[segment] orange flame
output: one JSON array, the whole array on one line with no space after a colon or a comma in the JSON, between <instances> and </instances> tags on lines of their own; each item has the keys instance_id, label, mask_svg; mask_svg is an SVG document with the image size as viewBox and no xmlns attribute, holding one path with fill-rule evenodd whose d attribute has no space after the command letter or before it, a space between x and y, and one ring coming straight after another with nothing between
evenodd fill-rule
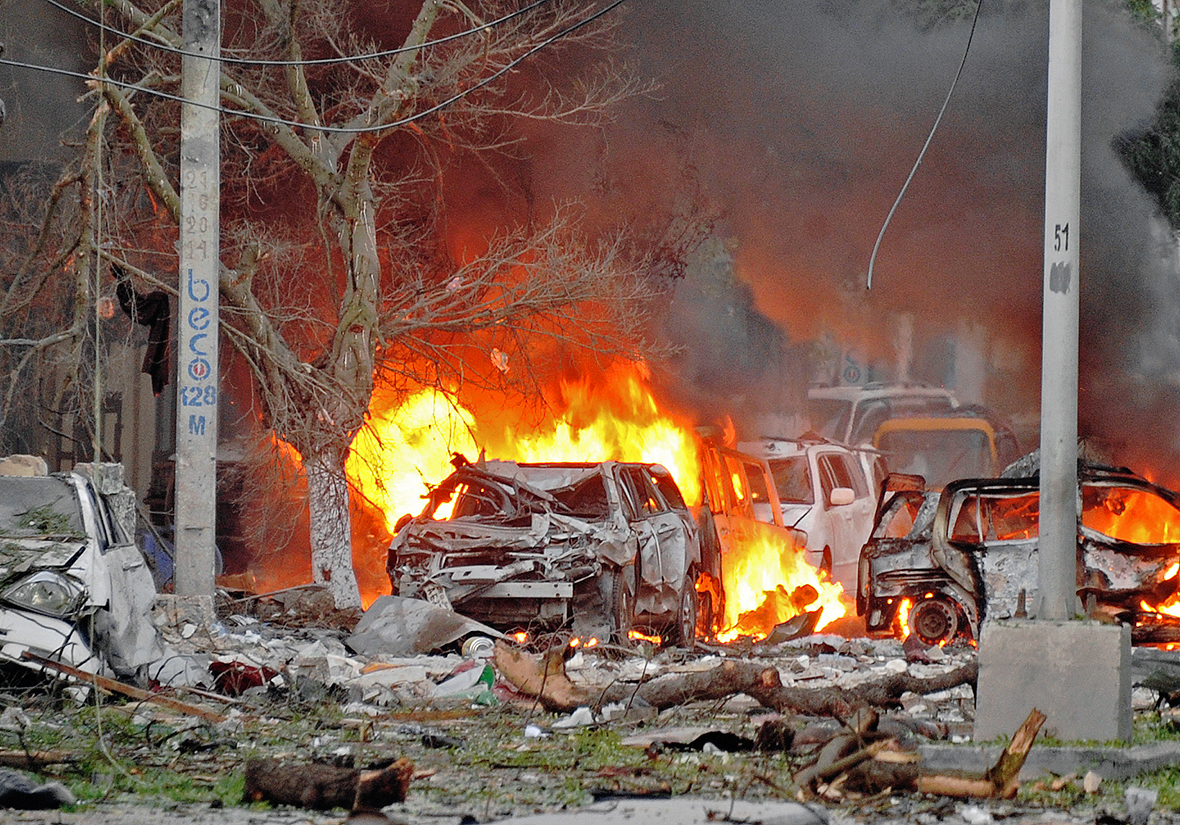
<instances>
[{"instance_id":1,"label":"orange flame","mask_svg":"<svg viewBox=\"0 0 1180 825\"><path fill-rule=\"evenodd\" d=\"M633 629L628 632L628 638L639 641L645 641L657 645L662 644L662 637L658 635L652 635L646 634L638 630Z\"/></svg>"},{"instance_id":2,"label":"orange flame","mask_svg":"<svg viewBox=\"0 0 1180 825\"><path fill-rule=\"evenodd\" d=\"M743 635L765 638L775 626L807 611L823 608L816 629L822 628L846 614L846 609L841 599L843 589L807 563L800 548L793 544L784 544L784 533L766 527L753 535L730 543L722 572L725 600L725 627L717 637L722 641L729 641Z\"/></svg>"},{"instance_id":3,"label":"orange flame","mask_svg":"<svg viewBox=\"0 0 1180 825\"><path fill-rule=\"evenodd\" d=\"M1157 606L1150 606L1145 600L1141 602L1141 608L1146 611L1159 613L1175 617L1180 617L1180 592L1162 604ZM1180 562L1175 563L1165 572L1164 579L1169 579L1176 575L1180 570Z\"/></svg>"},{"instance_id":4,"label":"orange flame","mask_svg":"<svg viewBox=\"0 0 1180 825\"><path fill-rule=\"evenodd\" d=\"M913 604L912 599L906 598L901 601L898 608L897 615L898 624L900 629L900 638L904 640L908 638L912 631L909 621L909 617Z\"/></svg>"},{"instance_id":5,"label":"orange flame","mask_svg":"<svg viewBox=\"0 0 1180 825\"><path fill-rule=\"evenodd\" d=\"M498 409L494 415L481 416L451 396L429 388L417 391L399 404L390 403L380 392L375 393L368 426L355 438L346 468L350 480L366 501L382 514L387 531L392 534L401 515L421 512L426 486L438 483L451 471L450 458L458 452L473 460L482 453L497 459L537 462L621 460L663 464L673 475L690 507L700 502L700 458L691 422L659 410L643 364L618 364L598 380L563 381L550 405L554 416L523 433L504 423L524 416L525 412ZM361 594L366 605L381 594ZM366 563L384 564L383 547L369 550L382 553L380 561Z\"/></svg>"},{"instance_id":6,"label":"orange flame","mask_svg":"<svg viewBox=\"0 0 1180 825\"><path fill-rule=\"evenodd\" d=\"M1100 501L1084 501L1082 516L1083 525L1118 540L1142 544L1159 544L1180 542L1180 511L1158 496L1146 492L1122 488L1114 488Z\"/></svg>"}]
</instances>

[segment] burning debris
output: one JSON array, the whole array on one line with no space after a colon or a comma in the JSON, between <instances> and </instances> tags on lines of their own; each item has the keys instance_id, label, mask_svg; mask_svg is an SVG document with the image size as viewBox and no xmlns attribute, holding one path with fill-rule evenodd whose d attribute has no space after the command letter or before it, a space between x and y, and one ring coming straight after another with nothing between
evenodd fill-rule
<instances>
[{"instance_id":1,"label":"burning debris","mask_svg":"<svg viewBox=\"0 0 1180 825\"><path fill-rule=\"evenodd\" d=\"M363 655L349 648L347 630L262 622L227 608L254 608L260 600L223 602L213 625L194 628L183 621L160 628L172 658L238 663L276 675L256 685L230 687L196 668L145 697L117 690L105 701L109 713L127 700L139 768L232 773L245 781L228 805L259 801L313 811L341 809L422 824L446 812L470 813L472 787L490 795L496 818L582 804L568 797L571 782L591 799L645 796L706 800L732 793L735 772L753 783L743 793L746 802L789 799L800 793L814 805L837 805L891 787L894 799L910 791L947 798L1006 798L1022 770L954 773L927 745L970 738L976 651L965 644L919 650L894 640L817 635L695 652L638 642L628 656L606 646L588 647L560 634L534 637L527 646L504 636L489 651L461 634L428 655L381 652L378 634ZM1173 661L1157 650L1148 668L1155 673ZM236 753L233 743L250 741L249 755Z\"/></svg>"},{"instance_id":2,"label":"burning debris","mask_svg":"<svg viewBox=\"0 0 1180 825\"><path fill-rule=\"evenodd\" d=\"M838 557L843 572L858 550L857 529L849 530L849 520L840 513L828 514L834 507L830 496L839 488L838 477L862 492L858 495L866 506L871 501L864 469L854 452L833 442L810 440L772 451L776 458L762 457L721 446L713 438L702 442L705 488L702 538L706 546L712 543L720 560L719 597L715 603L722 607L718 639L728 642L743 636L761 639L774 632L775 628L808 612L818 612L813 628L822 628L846 613L841 585L831 580L832 560ZM831 468L838 465L846 474L832 475ZM849 486L837 495L856 495ZM797 525L805 519L811 535ZM838 521L844 526L831 528Z\"/></svg>"}]
</instances>

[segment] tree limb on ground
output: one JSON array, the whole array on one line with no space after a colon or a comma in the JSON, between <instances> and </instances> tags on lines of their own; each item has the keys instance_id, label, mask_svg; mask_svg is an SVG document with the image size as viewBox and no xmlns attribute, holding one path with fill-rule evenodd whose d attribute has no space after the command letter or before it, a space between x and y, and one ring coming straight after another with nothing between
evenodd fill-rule
<instances>
[{"instance_id":1,"label":"tree limb on ground","mask_svg":"<svg viewBox=\"0 0 1180 825\"><path fill-rule=\"evenodd\" d=\"M938 773L924 767L918 753L889 749L893 742L875 742L850 755L826 759L821 757L794 777L802 795L811 792L830 798L841 796L845 791L873 794L891 790L908 791L960 798L1013 798L1019 788L1019 775L1039 730L1047 717L1034 707L994 765L982 774L958 773Z\"/></svg>"},{"instance_id":2,"label":"tree limb on ground","mask_svg":"<svg viewBox=\"0 0 1180 825\"><path fill-rule=\"evenodd\" d=\"M836 687L802 688L784 686L776 668L755 662L727 661L709 671L667 674L638 684L614 683L600 691L575 684L565 675L563 658L551 652L537 657L500 640L495 647L494 664L504 678L525 694L536 697L545 709L554 712L570 712L583 705L599 708L606 704L639 700L658 709L682 705L692 701L720 699L743 692L766 707L779 711L851 719L876 707L893 707L904 692L929 693L964 684L974 684L978 670L975 661L942 675L925 679L899 674L859 685L854 691Z\"/></svg>"},{"instance_id":3,"label":"tree limb on ground","mask_svg":"<svg viewBox=\"0 0 1180 825\"><path fill-rule=\"evenodd\" d=\"M252 759L246 762L243 800L247 802L265 801L277 805L286 805L315 810L347 809L351 811L378 811L391 804L404 801L413 775L413 764L409 759L401 758L384 767L371 770L362 770L317 763L303 764L288 763L275 759Z\"/></svg>"}]
</instances>

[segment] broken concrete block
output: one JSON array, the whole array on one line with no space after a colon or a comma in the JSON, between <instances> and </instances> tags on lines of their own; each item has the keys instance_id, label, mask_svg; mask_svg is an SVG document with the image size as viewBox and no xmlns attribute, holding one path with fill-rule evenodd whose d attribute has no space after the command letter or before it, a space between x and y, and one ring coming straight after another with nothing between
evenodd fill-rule
<instances>
[{"instance_id":1,"label":"broken concrete block","mask_svg":"<svg viewBox=\"0 0 1180 825\"><path fill-rule=\"evenodd\" d=\"M1035 706L1047 715L1046 734L1062 740L1130 741L1132 733L1130 628L1126 625L1110 625L1084 621L1015 620L984 623L979 646L979 670L974 737L977 742L1008 735Z\"/></svg>"}]
</instances>

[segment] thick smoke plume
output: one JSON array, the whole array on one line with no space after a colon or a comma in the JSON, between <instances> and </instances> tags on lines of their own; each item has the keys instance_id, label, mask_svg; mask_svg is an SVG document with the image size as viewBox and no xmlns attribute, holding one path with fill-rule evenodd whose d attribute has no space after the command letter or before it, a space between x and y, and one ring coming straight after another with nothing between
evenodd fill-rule
<instances>
[{"instance_id":1,"label":"thick smoke plume","mask_svg":"<svg viewBox=\"0 0 1180 825\"><path fill-rule=\"evenodd\" d=\"M865 287L873 243L940 110L968 42L972 19L922 28L889 2L783 2L651 0L633 5L624 25L644 71L664 84L659 98L629 109L598 146L578 146L577 158L605 158L618 202L645 203L687 167L722 218L718 236L676 291L669 334L685 347L676 395L705 407L792 403L814 375L816 356L852 351L887 377L897 358L898 317L913 316L911 378L955 385L953 353L968 330L982 348L986 377L975 399L1010 415L1035 443L1039 396L1048 2L985 2L961 77L935 137L881 243L871 292ZM1120 4L1087 2L1084 9L1083 104L1081 435L1109 444L1118 460L1158 473L1177 451L1177 280L1162 240L1168 236L1145 194L1111 150L1115 136L1148 123L1169 75L1166 52L1155 35L1129 21ZM579 177L566 156L535 161L536 171L550 166L567 186Z\"/></svg>"}]
</instances>

